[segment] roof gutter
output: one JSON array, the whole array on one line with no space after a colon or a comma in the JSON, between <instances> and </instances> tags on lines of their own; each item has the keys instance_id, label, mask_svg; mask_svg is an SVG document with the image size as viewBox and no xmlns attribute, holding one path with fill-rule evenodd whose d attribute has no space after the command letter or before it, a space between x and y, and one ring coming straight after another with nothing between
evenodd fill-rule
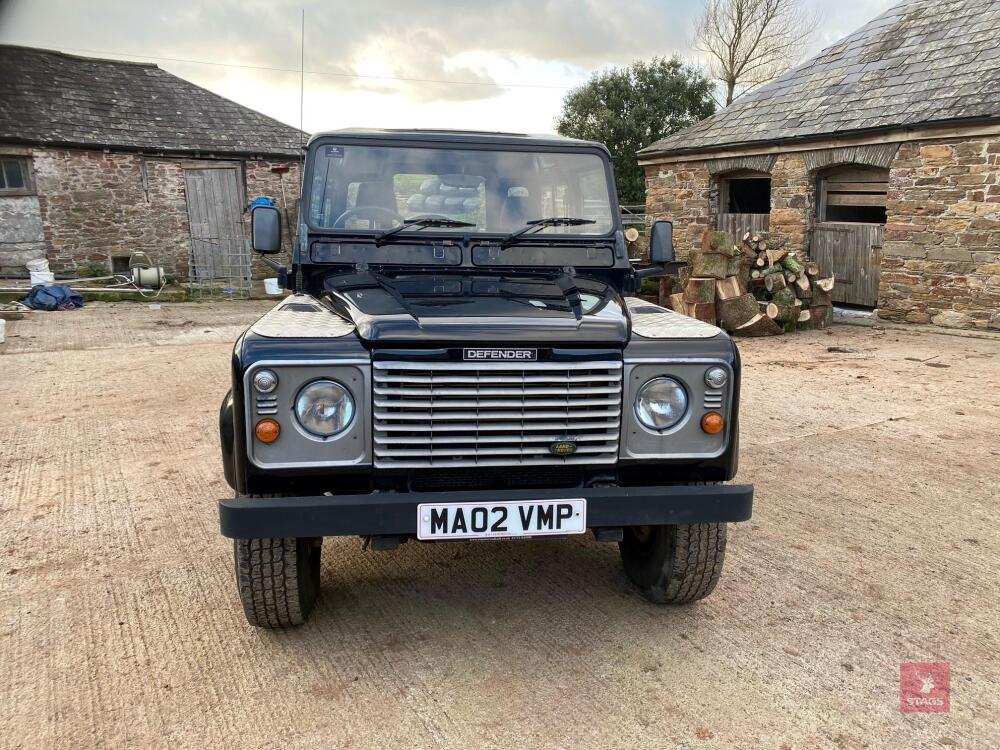
<instances>
[{"instance_id":1,"label":"roof gutter","mask_svg":"<svg viewBox=\"0 0 1000 750\"><path fill-rule=\"evenodd\" d=\"M994 117L960 118L932 121L908 125L903 124L754 141L740 141L718 144L710 146L655 150L644 149L637 152L639 164L643 166L672 161L688 161L707 158L724 158L736 156L811 150L827 142L832 146L858 145L895 142L941 137L941 131L950 128L956 131L956 137L967 135L991 135L1000 134L1000 116Z\"/></svg>"}]
</instances>

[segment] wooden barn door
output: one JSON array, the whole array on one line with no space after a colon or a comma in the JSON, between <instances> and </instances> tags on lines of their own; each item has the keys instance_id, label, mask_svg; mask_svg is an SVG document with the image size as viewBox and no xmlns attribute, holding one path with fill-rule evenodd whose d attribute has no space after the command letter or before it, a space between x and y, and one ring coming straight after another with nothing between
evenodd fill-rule
<instances>
[{"instance_id":1,"label":"wooden barn door","mask_svg":"<svg viewBox=\"0 0 1000 750\"><path fill-rule=\"evenodd\" d=\"M242 217L242 192L240 188L240 169L235 166L199 166L186 167L184 173L191 238L190 276L192 281L242 285L249 281L251 259L245 240Z\"/></svg>"},{"instance_id":2,"label":"wooden barn door","mask_svg":"<svg viewBox=\"0 0 1000 750\"><path fill-rule=\"evenodd\" d=\"M832 295L835 302L871 307L877 304L882 247L886 217L888 169L850 165L830 169L819 178L818 222L814 228L810 253L825 273L831 273L837 278Z\"/></svg>"},{"instance_id":3,"label":"wooden barn door","mask_svg":"<svg viewBox=\"0 0 1000 750\"><path fill-rule=\"evenodd\" d=\"M873 307L877 304L882 242L884 234L884 225L853 223L821 223L816 225L813 233L811 255L824 272L834 275L836 279L832 297L835 302Z\"/></svg>"}]
</instances>

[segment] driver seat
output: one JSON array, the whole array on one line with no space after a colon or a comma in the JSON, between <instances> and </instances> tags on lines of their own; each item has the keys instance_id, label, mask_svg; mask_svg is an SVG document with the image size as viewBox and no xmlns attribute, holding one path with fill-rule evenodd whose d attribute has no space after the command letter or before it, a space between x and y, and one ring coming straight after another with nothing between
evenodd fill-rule
<instances>
[{"instance_id":1,"label":"driver seat","mask_svg":"<svg viewBox=\"0 0 1000 750\"><path fill-rule=\"evenodd\" d=\"M358 187L357 197L354 208L361 209L372 207L385 209L395 214L399 214L393 185L390 180L362 181ZM383 225L387 227L391 225L390 217L380 212L367 214L363 212L355 216L360 220L367 219L371 228L382 228Z\"/></svg>"}]
</instances>

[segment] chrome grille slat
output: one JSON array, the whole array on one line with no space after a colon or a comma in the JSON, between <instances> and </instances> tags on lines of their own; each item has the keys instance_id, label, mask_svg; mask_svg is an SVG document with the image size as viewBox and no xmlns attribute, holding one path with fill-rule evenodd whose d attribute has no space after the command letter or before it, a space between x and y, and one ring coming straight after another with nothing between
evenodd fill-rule
<instances>
[{"instance_id":1,"label":"chrome grille slat","mask_svg":"<svg viewBox=\"0 0 1000 750\"><path fill-rule=\"evenodd\" d=\"M519 408L530 407L559 407L568 405L565 400L549 399L503 399L494 397L482 399L447 399L443 398L427 399L406 399L376 398L373 403L376 407L399 408L431 408L435 409L474 408L480 410L487 409L515 407ZM619 398L583 398L570 402L574 407L585 406L615 406L620 402Z\"/></svg>"},{"instance_id":2,"label":"chrome grille slat","mask_svg":"<svg viewBox=\"0 0 1000 750\"><path fill-rule=\"evenodd\" d=\"M614 463L618 452L623 367L621 361L545 362L447 362L377 361L373 363L374 417L374 449L376 466L399 468L548 465L583 463ZM552 455L548 445L565 440L576 442L576 452L567 456Z\"/></svg>"}]
</instances>

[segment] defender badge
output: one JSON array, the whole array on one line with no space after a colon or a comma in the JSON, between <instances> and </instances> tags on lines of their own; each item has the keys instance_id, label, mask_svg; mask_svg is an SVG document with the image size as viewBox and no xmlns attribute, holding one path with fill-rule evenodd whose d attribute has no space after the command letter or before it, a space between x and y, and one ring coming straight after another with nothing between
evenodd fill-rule
<instances>
[{"instance_id":1,"label":"defender badge","mask_svg":"<svg viewBox=\"0 0 1000 750\"><path fill-rule=\"evenodd\" d=\"M567 456L575 453L577 449L577 445L574 441L567 440L553 442L549 447L549 451L553 454L559 456Z\"/></svg>"},{"instance_id":2,"label":"defender badge","mask_svg":"<svg viewBox=\"0 0 1000 750\"><path fill-rule=\"evenodd\" d=\"M463 350L463 358L465 361L476 360L499 361L515 360L526 361L537 361L538 357L538 349L504 349L484 348L480 349L472 348L467 348Z\"/></svg>"}]
</instances>

